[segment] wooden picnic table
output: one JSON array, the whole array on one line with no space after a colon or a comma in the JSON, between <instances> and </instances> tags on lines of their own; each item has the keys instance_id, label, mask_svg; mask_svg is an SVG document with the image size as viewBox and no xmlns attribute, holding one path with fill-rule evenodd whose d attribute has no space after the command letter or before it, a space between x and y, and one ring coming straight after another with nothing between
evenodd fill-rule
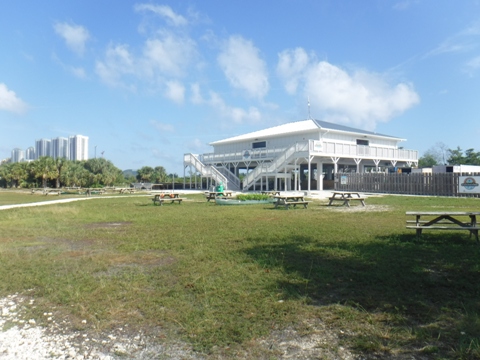
<instances>
[{"instance_id":1,"label":"wooden picnic table","mask_svg":"<svg viewBox=\"0 0 480 360\"><path fill-rule=\"evenodd\" d=\"M215 192L217 191L208 191L206 192L205 193L206 199L209 203L210 200L215 200L217 197L222 196L227 197L231 197L233 196L233 192L231 191Z\"/></svg>"},{"instance_id":2,"label":"wooden picnic table","mask_svg":"<svg viewBox=\"0 0 480 360\"><path fill-rule=\"evenodd\" d=\"M276 200L274 204L275 209L279 206L284 206L288 210L290 206L296 207L296 205L303 205L305 209L306 208L307 208L309 202L305 200L303 195L293 194L289 194L285 195L275 195L274 197Z\"/></svg>"},{"instance_id":3,"label":"wooden picnic table","mask_svg":"<svg viewBox=\"0 0 480 360\"><path fill-rule=\"evenodd\" d=\"M261 194L266 195L276 196L277 194L277 196L280 195L280 191L273 190L271 191L262 191Z\"/></svg>"},{"instance_id":4,"label":"wooden picnic table","mask_svg":"<svg viewBox=\"0 0 480 360\"><path fill-rule=\"evenodd\" d=\"M334 201L339 201L344 203L341 205L345 205L350 208L350 201L354 200L356 201L360 201L363 207L364 205L365 207L365 198L360 195L361 194L357 192L341 191L335 191L337 192L333 192L331 197L329 197L329 201L328 206L332 205Z\"/></svg>"},{"instance_id":5,"label":"wooden picnic table","mask_svg":"<svg viewBox=\"0 0 480 360\"><path fill-rule=\"evenodd\" d=\"M161 193L159 194L155 194L153 198L152 199L154 205L158 204L161 205L165 202L170 201L172 203L177 202L179 205L185 199L181 198L180 198L178 193L171 193L167 194L165 193Z\"/></svg>"},{"instance_id":6,"label":"wooden picnic table","mask_svg":"<svg viewBox=\"0 0 480 360\"><path fill-rule=\"evenodd\" d=\"M465 230L470 232L470 236L474 235L478 243L479 240L478 231L480 228L477 224L476 216L480 214L480 212L430 212L409 211L405 212L407 216L414 216L416 220L407 220L407 224L406 228L411 229L415 229L416 231L417 238L421 236L423 230L431 229L434 230ZM464 220L468 217L467 221ZM414 225L407 225L412 224Z\"/></svg>"},{"instance_id":7,"label":"wooden picnic table","mask_svg":"<svg viewBox=\"0 0 480 360\"><path fill-rule=\"evenodd\" d=\"M54 188L39 188L35 189L35 188L31 190L31 194L40 193L43 195L51 195L56 194L54 195L59 195L61 194L63 190L62 189Z\"/></svg>"}]
</instances>

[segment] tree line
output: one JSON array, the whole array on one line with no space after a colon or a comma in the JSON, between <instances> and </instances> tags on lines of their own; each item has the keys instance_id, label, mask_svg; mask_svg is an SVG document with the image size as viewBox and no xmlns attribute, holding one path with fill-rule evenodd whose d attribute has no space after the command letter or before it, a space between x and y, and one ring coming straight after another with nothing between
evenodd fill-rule
<instances>
[{"instance_id":1,"label":"tree line","mask_svg":"<svg viewBox=\"0 0 480 360\"><path fill-rule=\"evenodd\" d=\"M63 187L100 187L120 185L136 182L146 182L159 183L168 182L175 174L167 175L166 171L161 165L154 168L146 166L141 168L137 172L126 175L109 160L102 158L96 158L83 161L74 161L61 158L54 159L51 157L46 156L30 162L7 163L0 165L0 187L19 187L23 188L50 187L58 188Z\"/></svg>"},{"instance_id":2,"label":"tree line","mask_svg":"<svg viewBox=\"0 0 480 360\"><path fill-rule=\"evenodd\" d=\"M456 149L449 149L444 143L438 143L426 151L423 156L419 158L419 168L427 167L431 167L435 165L480 165L480 152L476 152L473 148L468 149L464 151L458 145Z\"/></svg>"}]
</instances>

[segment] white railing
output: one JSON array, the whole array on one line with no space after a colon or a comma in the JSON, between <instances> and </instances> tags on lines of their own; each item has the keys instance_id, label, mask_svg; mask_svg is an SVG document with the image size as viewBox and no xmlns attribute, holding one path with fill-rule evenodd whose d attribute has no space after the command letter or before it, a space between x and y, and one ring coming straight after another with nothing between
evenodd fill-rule
<instances>
[{"instance_id":1,"label":"white railing","mask_svg":"<svg viewBox=\"0 0 480 360\"><path fill-rule=\"evenodd\" d=\"M372 159L392 160L403 161L418 161L418 151L414 150L400 149L391 148L387 147L358 145L329 142L323 142L323 145L321 153L326 155L335 156L344 156L365 158Z\"/></svg>"},{"instance_id":2,"label":"white railing","mask_svg":"<svg viewBox=\"0 0 480 360\"><path fill-rule=\"evenodd\" d=\"M243 189L246 190L251 186L260 178L261 174L266 173L274 173L278 172L286 166L295 155L301 152L308 152L309 146L309 142L303 142L301 143L296 143L285 150L276 157L273 161L269 163L264 166L258 166L251 172L246 175L243 181Z\"/></svg>"},{"instance_id":3,"label":"white railing","mask_svg":"<svg viewBox=\"0 0 480 360\"><path fill-rule=\"evenodd\" d=\"M369 146L323 141L320 149L315 148L313 144L319 141L309 140L309 147L312 155L317 154L323 156L341 156L356 157L370 159L395 160L400 161L418 161L418 151L414 150L401 149L397 149L389 147L375 146ZM248 149L237 152L220 154L214 153L207 153L202 155L203 163L208 164L227 163L232 162L259 161L257 160L270 161L275 159L288 148L275 148L273 149Z\"/></svg>"},{"instance_id":4,"label":"white railing","mask_svg":"<svg viewBox=\"0 0 480 360\"><path fill-rule=\"evenodd\" d=\"M196 155L190 153L188 154L184 154L184 165L192 165L199 172L205 177L209 177L213 179L217 184L223 183L226 189L228 189L228 179L213 166L211 165L206 165L201 161L200 161Z\"/></svg>"},{"instance_id":5,"label":"white railing","mask_svg":"<svg viewBox=\"0 0 480 360\"><path fill-rule=\"evenodd\" d=\"M226 177L229 185L229 190L240 190L240 179L231 172L231 171L224 167L217 167L216 169L223 175Z\"/></svg>"}]
</instances>

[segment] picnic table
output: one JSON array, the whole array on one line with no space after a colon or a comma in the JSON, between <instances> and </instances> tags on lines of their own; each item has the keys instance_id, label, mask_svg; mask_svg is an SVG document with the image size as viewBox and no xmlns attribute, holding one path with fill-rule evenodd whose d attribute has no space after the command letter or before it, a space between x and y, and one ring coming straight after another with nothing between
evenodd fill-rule
<instances>
[{"instance_id":1,"label":"picnic table","mask_svg":"<svg viewBox=\"0 0 480 360\"><path fill-rule=\"evenodd\" d=\"M213 191L209 191L205 192L206 199L209 203L210 200L215 200L217 197L222 196L227 197L231 197L233 196L233 192L231 191L225 191L221 192Z\"/></svg>"},{"instance_id":2,"label":"picnic table","mask_svg":"<svg viewBox=\"0 0 480 360\"><path fill-rule=\"evenodd\" d=\"M470 232L470 236L474 235L478 243L479 240L478 231L480 228L477 224L476 216L480 214L480 212L430 212L409 211L405 212L407 216L414 216L416 220L407 220L407 224L406 228L411 229L415 229L416 231L417 238L421 236L423 230L465 230Z\"/></svg>"},{"instance_id":3,"label":"picnic table","mask_svg":"<svg viewBox=\"0 0 480 360\"><path fill-rule=\"evenodd\" d=\"M265 195L269 195L273 196L280 195L280 191L272 190L274 191L262 191L261 194Z\"/></svg>"},{"instance_id":4,"label":"picnic table","mask_svg":"<svg viewBox=\"0 0 480 360\"><path fill-rule=\"evenodd\" d=\"M303 205L305 209L306 208L307 208L309 202L305 200L303 195L293 194L289 194L285 195L275 195L274 197L276 200L274 204L275 209L279 206L284 206L288 210L290 206L296 207L296 205Z\"/></svg>"},{"instance_id":5,"label":"picnic table","mask_svg":"<svg viewBox=\"0 0 480 360\"><path fill-rule=\"evenodd\" d=\"M31 194L40 193L43 195L47 196L48 195L60 195L62 191L64 190L52 188L54 189L48 188L36 188L38 189L33 189L31 190Z\"/></svg>"},{"instance_id":6,"label":"picnic table","mask_svg":"<svg viewBox=\"0 0 480 360\"><path fill-rule=\"evenodd\" d=\"M161 193L159 194L155 194L153 198L152 199L154 205L158 204L157 203L161 206L165 201L169 201L172 203L177 202L179 205L185 199L181 198L180 198L178 193L171 193L169 194Z\"/></svg>"},{"instance_id":7,"label":"picnic table","mask_svg":"<svg viewBox=\"0 0 480 360\"><path fill-rule=\"evenodd\" d=\"M360 201L363 207L364 205L365 207L365 198L360 195L361 194L357 192L341 191L336 191L338 192L333 192L331 197L329 197L329 201L328 206L332 205L334 201L339 201L344 203L341 205L347 205L345 206L350 207L350 201Z\"/></svg>"}]
</instances>

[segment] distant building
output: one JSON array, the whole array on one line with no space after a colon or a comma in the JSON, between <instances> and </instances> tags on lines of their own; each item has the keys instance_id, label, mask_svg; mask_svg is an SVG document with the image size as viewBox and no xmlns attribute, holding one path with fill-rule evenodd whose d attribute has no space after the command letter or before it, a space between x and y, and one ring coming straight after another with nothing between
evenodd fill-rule
<instances>
[{"instance_id":1,"label":"distant building","mask_svg":"<svg viewBox=\"0 0 480 360\"><path fill-rule=\"evenodd\" d=\"M480 165L470 165L463 164L459 165L436 165L432 167L432 172L435 173L480 173Z\"/></svg>"},{"instance_id":2,"label":"distant building","mask_svg":"<svg viewBox=\"0 0 480 360\"><path fill-rule=\"evenodd\" d=\"M39 159L41 157L47 156L51 156L51 140L49 139L39 139L41 140L36 140L35 147L35 159Z\"/></svg>"},{"instance_id":3,"label":"distant building","mask_svg":"<svg viewBox=\"0 0 480 360\"><path fill-rule=\"evenodd\" d=\"M25 154L25 160L27 161L31 161L35 160L35 149L34 147L30 147L26 149Z\"/></svg>"},{"instance_id":4,"label":"distant building","mask_svg":"<svg viewBox=\"0 0 480 360\"><path fill-rule=\"evenodd\" d=\"M227 189L244 191L261 189L290 190L321 190L334 187L335 173L361 173L373 171L377 172L389 167L410 167L418 165L418 151L404 149L398 145L405 139L319 120L309 119L301 121L293 122L262 130L212 142L213 152L197 155L188 153L184 155L184 167L194 169L209 181L226 185Z\"/></svg>"},{"instance_id":5,"label":"distant building","mask_svg":"<svg viewBox=\"0 0 480 360\"><path fill-rule=\"evenodd\" d=\"M88 160L88 137L80 135L69 136L69 159L75 161Z\"/></svg>"},{"instance_id":6,"label":"distant building","mask_svg":"<svg viewBox=\"0 0 480 360\"><path fill-rule=\"evenodd\" d=\"M21 162L25 161L25 151L21 149L17 148L16 148L12 150L11 155L11 161L12 163Z\"/></svg>"},{"instance_id":7,"label":"distant building","mask_svg":"<svg viewBox=\"0 0 480 360\"><path fill-rule=\"evenodd\" d=\"M68 159L69 157L69 145L68 147L69 142L67 138L61 137L56 138L52 139L51 144L51 156L55 159L59 158L63 158Z\"/></svg>"}]
</instances>

